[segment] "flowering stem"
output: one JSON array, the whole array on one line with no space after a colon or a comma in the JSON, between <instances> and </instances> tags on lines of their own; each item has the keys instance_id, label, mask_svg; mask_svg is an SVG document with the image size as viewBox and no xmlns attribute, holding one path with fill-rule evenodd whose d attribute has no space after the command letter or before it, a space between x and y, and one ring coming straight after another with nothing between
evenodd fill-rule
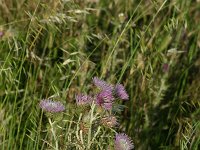
<instances>
[{"instance_id":1,"label":"flowering stem","mask_svg":"<svg viewBox=\"0 0 200 150\"><path fill-rule=\"evenodd\" d=\"M89 129L88 136L87 149L90 149L91 143L91 139L92 129L92 125L94 118L94 113L95 105L93 101L91 108L90 114L90 118Z\"/></svg>"},{"instance_id":2,"label":"flowering stem","mask_svg":"<svg viewBox=\"0 0 200 150\"><path fill-rule=\"evenodd\" d=\"M96 136L100 133L101 127L100 125L97 130L97 131L93 137L92 142L95 140Z\"/></svg>"},{"instance_id":3,"label":"flowering stem","mask_svg":"<svg viewBox=\"0 0 200 150\"><path fill-rule=\"evenodd\" d=\"M82 116L82 112L79 116L79 118L76 131L76 136L78 140L79 141L80 141L82 145L80 146L84 146L84 142L83 138L82 129L81 131L79 125L80 127L80 123ZM85 147L82 148L85 149ZM79 132L79 130L80 130L80 131Z\"/></svg>"},{"instance_id":4,"label":"flowering stem","mask_svg":"<svg viewBox=\"0 0 200 150\"><path fill-rule=\"evenodd\" d=\"M50 118L48 118L51 128L51 131L53 135L54 141L55 139L56 150L59 150L58 145L58 141L56 137L56 133L53 127L53 124Z\"/></svg>"}]
</instances>

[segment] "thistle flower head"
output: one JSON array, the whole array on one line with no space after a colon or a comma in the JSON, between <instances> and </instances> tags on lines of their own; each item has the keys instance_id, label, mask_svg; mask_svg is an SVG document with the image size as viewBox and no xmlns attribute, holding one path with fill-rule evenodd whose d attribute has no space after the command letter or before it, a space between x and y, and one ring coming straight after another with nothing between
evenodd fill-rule
<instances>
[{"instance_id":1,"label":"thistle flower head","mask_svg":"<svg viewBox=\"0 0 200 150\"><path fill-rule=\"evenodd\" d=\"M108 90L112 91L113 90L113 86L112 85L107 83L106 81L102 80L97 77L94 77L93 80L94 85L101 89L102 90Z\"/></svg>"},{"instance_id":2,"label":"thistle flower head","mask_svg":"<svg viewBox=\"0 0 200 150\"><path fill-rule=\"evenodd\" d=\"M121 84L117 84L115 87L115 91L116 97L117 95L120 99L124 100L128 100L129 98L129 97L123 85Z\"/></svg>"},{"instance_id":3,"label":"thistle flower head","mask_svg":"<svg viewBox=\"0 0 200 150\"><path fill-rule=\"evenodd\" d=\"M4 32L2 31L0 31L0 36L1 38L4 34Z\"/></svg>"},{"instance_id":4,"label":"thistle flower head","mask_svg":"<svg viewBox=\"0 0 200 150\"><path fill-rule=\"evenodd\" d=\"M169 64L165 63L164 63L162 67L163 72L166 73L169 71Z\"/></svg>"},{"instance_id":5,"label":"thistle flower head","mask_svg":"<svg viewBox=\"0 0 200 150\"><path fill-rule=\"evenodd\" d=\"M101 119L101 124L103 124L103 125L111 128L117 125L118 125L118 124L117 120L115 116L107 116Z\"/></svg>"},{"instance_id":6,"label":"thistle flower head","mask_svg":"<svg viewBox=\"0 0 200 150\"><path fill-rule=\"evenodd\" d=\"M108 90L105 90L101 91L101 92L97 94L96 101L97 105L99 105L106 109L107 110L111 110L112 109L112 105L114 98L112 94L112 91Z\"/></svg>"},{"instance_id":7,"label":"thistle flower head","mask_svg":"<svg viewBox=\"0 0 200 150\"><path fill-rule=\"evenodd\" d=\"M44 99L40 101L39 106L44 110L48 112L56 113L57 112L61 112L65 110L65 109L64 105L60 102L58 101L54 101L50 99Z\"/></svg>"},{"instance_id":8,"label":"thistle flower head","mask_svg":"<svg viewBox=\"0 0 200 150\"><path fill-rule=\"evenodd\" d=\"M125 134L123 133L118 133L120 134L116 134L115 139L115 150L130 150L134 148L134 146L131 139Z\"/></svg>"},{"instance_id":9,"label":"thistle flower head","mask_svg":"<svg viewBox=\"0 0 200 150\"><path fill-rule=\"evenodd\" d=\"M93 99L92 97L87 95L82 94L76 95L76 99L75 97L77 105L85 105L91 103Z\"/></svg>"}]
</instances>

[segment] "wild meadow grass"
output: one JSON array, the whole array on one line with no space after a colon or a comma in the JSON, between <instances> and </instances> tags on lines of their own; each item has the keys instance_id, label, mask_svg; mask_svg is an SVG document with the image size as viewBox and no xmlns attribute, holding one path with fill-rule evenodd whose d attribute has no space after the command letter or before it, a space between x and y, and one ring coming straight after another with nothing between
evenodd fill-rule
<instances>
[{"instance_id":1,"label":"wild meadow grass","mask_svg":"<svg viewBox=\"0 0 200 150\"><path fill-rule=\"evenodd\" d=\"M48 0L0 0L0 150L62 150L81 149L120 150L126 147L142 150L155 150L159 149L174 150L200 150L200 36L200 0ZM102 90L111 86L112 91ZM120 96L126 100L118 100Z\"/></svg>"}]
</instances>

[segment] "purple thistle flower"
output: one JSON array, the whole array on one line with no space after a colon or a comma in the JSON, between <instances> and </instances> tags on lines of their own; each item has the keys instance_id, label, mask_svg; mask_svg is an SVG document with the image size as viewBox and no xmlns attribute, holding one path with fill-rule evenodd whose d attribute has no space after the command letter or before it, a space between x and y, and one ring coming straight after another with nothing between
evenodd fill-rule
<instances>
[{"instance_id":1,"label":"purple thistle flower","mask_svg":"<svg viewBox=\"0 0 200 150\"><path fill-rule=\"evenodd\" d=\"M57 112L61 112L65 110L65 109L64 105L60 102L58 101L54 101L50 99L44 99L40 101L39 106L44 110L48 112L56 113Z\"/></svg>"},{"instance_id":2,"label":"purple thistle flower","mask_svg":"<svg viewBox=\"0 0 200 150\"><path fill-rule=\"evenodd\" d=\"M130 150L134 148L134 146L131 139L125 134L123 133L118 133L120 134L116 134L115 139L115 147L114 145L115 149L116 150Z\"/></svg>"},{"instance_id":3,"label":"purple thistle flower","mask_svg":"<svg viewBox=\"0 0 200 150\"><path fill-rule=\"evenodd\" d=\"M101 89L102 90L108 90L112 91L113 90L113 86L112 85L107 83L106 81L102 80L97 77L94 77L93 80L94 85Z\"/></svg>"},{"instance_id":4,"label":"purple thistle flower","mask_svg":"<svg viewBox=\"0 0 200 150\"><path fill-rule=\"evenodd\" d=\"M0 36L1 38L4 34L4 32L2 31L0 31Z\"/></svg>"},{"instance_id":5,"label":"purple thistle flower","mask_svg":"<svg viewBox=\"0 0 200 150\"><path fill-rule=\"evenodd\" d=\"M169 64L165 63L164 63L162 67L163 72L166 73L169 71Z\"/></svg>"},{"instance_id":6,"label":"purple thistle flower","mask_svg":"<svg viewBox=\"0 0 200 150\"><path fill-rule=\"evenodd\" d=\"M112 91L108 90L105 90L101 91L101 92L97 94L96 101L97 105L99 105L106 109L107 110L111 110L112 108L112 103L114 99L113 94L112 96Z\"/></svg>"},{"instance_id":7,"label":"purple thistle flower","mask_svg":"<svg viewBox=\"0 0 200 150\"><path fill-rule=\"evenodd\" d=\"M92 102L93 98L87 95L81 94L77 95L75 96L77 97L75 97L77 105L84 105L88 104Z\"/></svg>"},{"instance_id":8,"label":"purple thistle flower","mask_svg":"<svg viewBox=\"0 0 200 150\"><path fill-rule=\"evenodd\" d=\"M129 97L123 85L121 84L117 84L115 87L114 91L115 91L116 96L123 100L128 100L129 98Z\"/></svg>"}]
</instances>

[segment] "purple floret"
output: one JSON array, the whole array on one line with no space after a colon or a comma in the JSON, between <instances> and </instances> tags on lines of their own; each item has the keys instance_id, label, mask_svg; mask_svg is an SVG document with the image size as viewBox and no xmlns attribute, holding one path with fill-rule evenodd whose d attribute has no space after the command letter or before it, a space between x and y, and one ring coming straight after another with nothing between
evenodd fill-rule
<instances>
[{"instance_id":1,"label":"purple floret","mask_svg":"<svg viewBox=\"0 0 200 150\"><path fill-rule=\"evenodd\" d=\"M165 63L164 63L162 67L163 72L165 72L165 73L169 71L169 64Z\"/></svg>"},{"instance_id":2,"label":"purple floret","mask_svg":"<svg viewBox=\"0 0 200 150\"><path fill-rule=\"evenodd\" d=\"M101 92L97 94L96 101L97 105L99 105L106 109L107 110L111 110L112 109L112 105L114 98L112 94L112 91L108 90L105 90L101 91Z\"/></svg>"},{"instance_id":3,"label":"purple floret","mask_svg":"<svg viewBox=\"0 0 200 150\"><path fill-rule=\"evenodd\" d=\"M45 111L54 113L59 112L61 112L65 110L65 109L64 105L60 102L58 101L54 101L50 99L44 99L40 101L39 106Z\"/></svg>"},{"instance_id":4,"label":"purple floret","mask_svg":"<svg viewBox=\"0 0 200 150\"><path fill-rule=\"evenodd\" d=\"M114 91L115 91L116 96L123 100L128 100L129 98L129 97L123 85L121 84L117 84L115 87Z\"/></svg>"},{"instance_id":5,"label":"purple floret","mask_svg":"<svg viewBox=\"0 0 200 150\"><path fill-rule=\"evenodd\" d=\"M82 94L78 94L80 95L76 95L76 101L77 105L83 105L90 104L92 102L93 98L90 96Z\"/></svg>"},{"instance_id":6,"label":"purple floret","mask_svg":"<svg viewBox=\"0 0 200 150\"><path fill-rule=\"evenodd\" d=\"M130 150L134 148L134 146L131 139L124 133L118 133L120 134L116 134L115 139L115 147L114 145L115 149L116 150Z\"/></svg>"},{"instance_id":7,"label":"purple floret","mask_svg":"<svg viewBox=\"0 0 200 150\"><path fill-rule=\"evenodd\" d=\"M1 38L4 34L4 32L0 31L0 36Z\"/></svg>"},{"instance_id":8,"label":"purple floret","mask_svg":"<svg viewBox=\"0 0 200 150\"><path fill-rule=\"evenodd\" d=\"M101 89L102 90L108 90L112 91L113 90L113 86L112 85L107 83L106 81L102 80L97 77L94 77L93 80L94 85Z\"/></svg>"}]
</instances>

